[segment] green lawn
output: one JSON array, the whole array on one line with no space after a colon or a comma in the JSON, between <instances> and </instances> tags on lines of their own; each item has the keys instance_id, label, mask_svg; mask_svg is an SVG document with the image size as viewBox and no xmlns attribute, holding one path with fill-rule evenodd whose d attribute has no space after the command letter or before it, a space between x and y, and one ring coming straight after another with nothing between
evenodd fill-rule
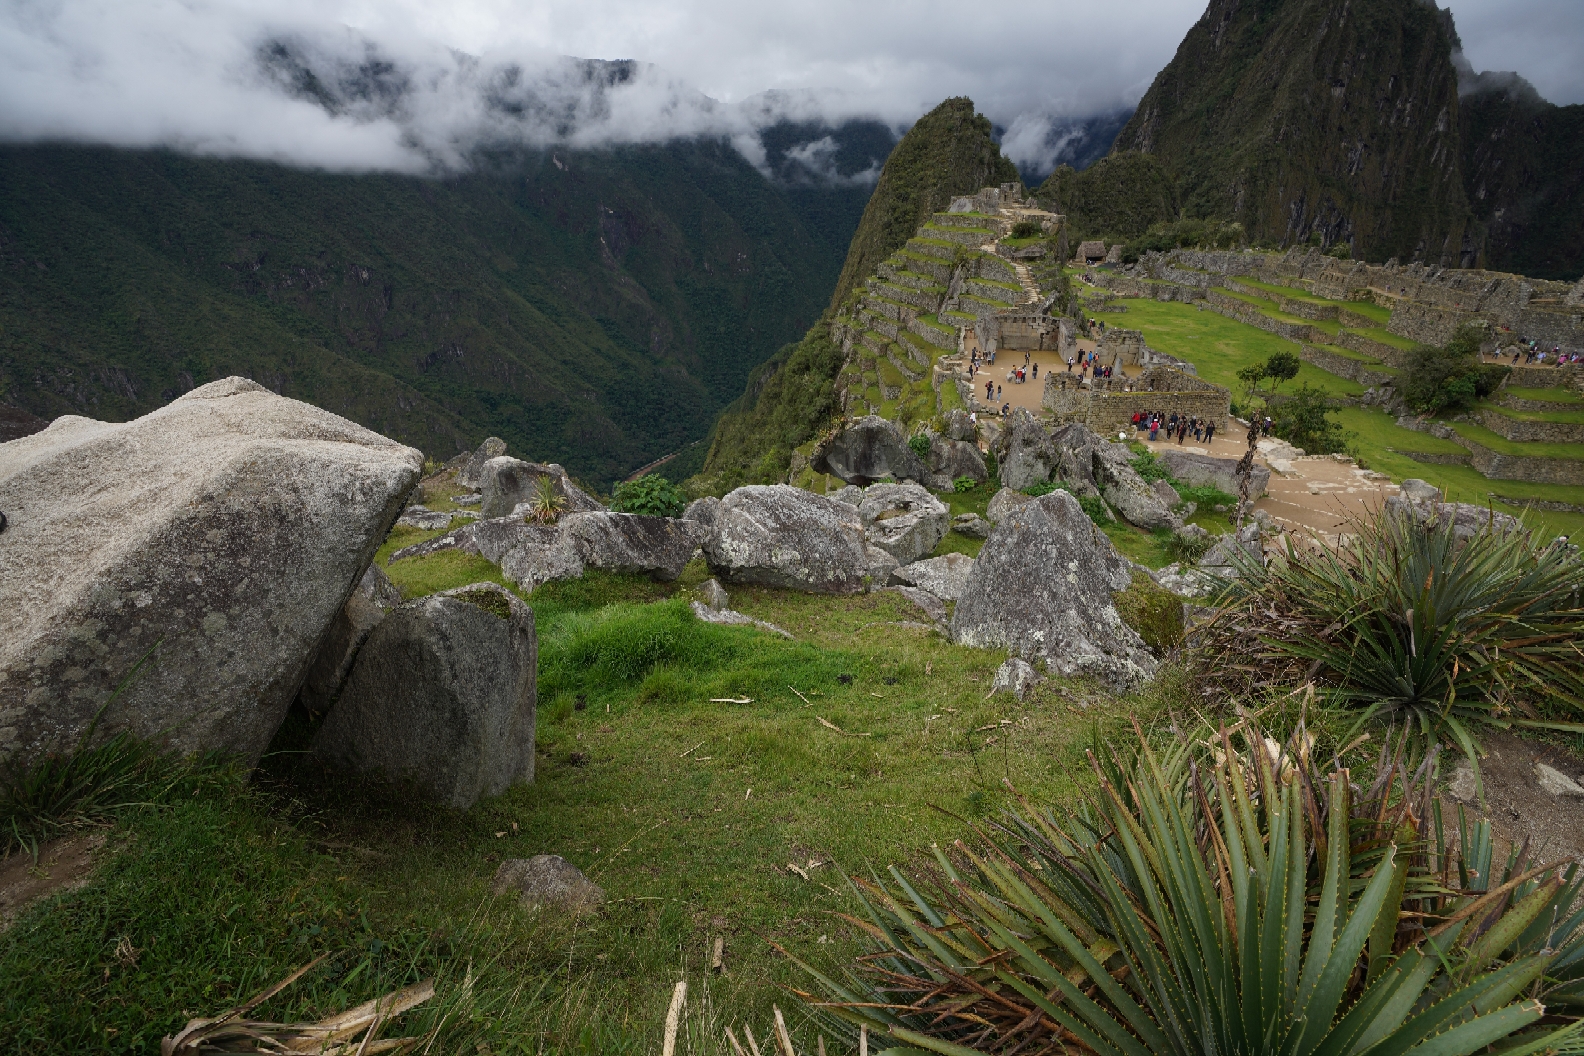
<instances>
[{"instance_id":1,"label":"green lawn","mask_svg":"<svg viewBox=\"0 0 1584 1056\"><path fill-rule=\"evenodd\" d=\"M1511 441L1477 424L1460 421L1449 423L1457 433L1491 450L1508 455L1526 455L1538 457L1573 460L1584 460L1584 445L1564 442L1519 442Z\"/></svg>"},{"instance_id":2,"label":"green lawn","mask_svg":"<svg viewBox=\"0 0 1584 1056\"><path fill-rule=\"evenodd\" d=\"M1382 328L1388 323L1392 309L1377 304L1372 301L1347 301L1338 303L1348 311L1374 321Z\"/></svg>"},{"instance_id":3,"label":"green lawn","mask_svg":"<svg viewBox=\"0 0 1584 1056\"><path fill-rule=\"evenodd\" d=\"M1143 331L1150 347L1195 363L1200 377L1231 389L1236 400L1241 398L1241 385L1236 378L1237 370L1262 362L1278 351L1298 353L1299 345L1259 329L1190 304L1139 299L1123 299L1129 311L1119 325ZM1307 383L1338 397L1362 395L1365 387L1304 362L1297 378L1286 387Z\"/></svg>"},{"instance_id":4,"label":"green lawn","mask_svg":"<svg viewBox=\"0 0 1584 1056\"><path fill-rule=\"evenodd\" d=\"M1569 404L1584 404L1584 395L1574 390L1561 388L1534 388L1508 387L1500 391L1504 394L1523 399Z\"/></svg>"},{"instance_id":5,"label":"green lawn","mask_svg":"<svg viewBox=\"0 0 1584 1056\"><path fill-rule=\"evenodd\" d=\"M723 1023L748 1021L766 1037L774 1001L786 1011L801 1052L815 1051L813 1030L781 986L807 981L766 943L770 939L827 968L855 954L854 932L832 913L856 911L840 873L916 862L965 832L965 819L994 818L1009 802L1004 777L1039 802L1070 802L1093 782L1083 754L1093 736L1119 736L1130 718L1154 716L1157 699L1116 699L1085 684L1054 682L1025 703L985 695L1001 654L957 647L916 625L922 614L894 593L832 598L747 588L732 589L732 606L790 630L797 639L697 622L682 602L707 573L697 562L676 585L596 574L533 594L541 654L536 780L462 814L427 806L403 790L329 771L299 753L312 732L300 718L288 724L250 792L202 797L178 808L134 814L109 835L125 851L88 886L35 907L0 937L0 1030L10 1051L145 1052L194 1015L215 1014L324 952L333 957L301 986L260 1010L261 1015L325 1015L399 983L440 971L444 999L470 970L480 1007L453 1019L447 1052L655 1053L674 981L689 979L695 1018L705 992L717 1018L689 1023L709 1036L678 1051L715 1053ZM560 853L606 889L602 913L576 922L527 912L486 892L500 859ZM390 571L407 588L435 589L487 576L454 554L401 562ZM709 944L724 936L726 974L707 972Z\"/></svg>"},{"instance_id":6,"label":"green lawn","mask_svg":"<svg viewBox=\"0 0 1584 1056\"><path fill-rule=\"evenodd\" d=\"M1410 351L1417 347L1417 343L1392 333L1383 327L1376 328L1349 328L1349 332L1356 333L1388 345L1404 350Z\"/></svg>"},{"instance_id":7,"label":"green lawn","mask_svg":"<svg viewBox=\"0 0 1584 1056\"><path fill-rule=\"evenodd\" d=\"M1584 410L1521 411L1487 401L1482 404L1486 409L1512 419L1522 421L1549 422L1571 424L1584 424Z\"/></svg>"}]
</instances>

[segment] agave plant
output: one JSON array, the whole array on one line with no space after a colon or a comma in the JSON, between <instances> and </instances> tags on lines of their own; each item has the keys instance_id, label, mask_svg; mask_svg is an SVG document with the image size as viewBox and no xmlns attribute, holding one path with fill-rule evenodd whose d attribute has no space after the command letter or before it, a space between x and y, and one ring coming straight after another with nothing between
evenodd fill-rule
<instances>
[{"instance_id":1,"label":"agave plant","mask_svg":"<svg viewBox=\"0 0 1584 1056\"><path fill-rule=\"evenodd\" d=\"M541 476L536 480L534 492L528 501L529 508L525 520L535 523L546 524L554 523L566 507L566 498L557 490L555 481L550 476Z\"/></svg>"},{"instance_id":2,"label":"agave plant","mask_svg":"<svg viewBox=\"0 0 1584 1056\"><path fill-rule=\"evenodd\" d=\"M957 863L937 848L938 876L916 883L899 871L854 885L868 918L850 917L875 946L840 982L807 966L823 993L799 995L825 1017L896 1039L902 1052L1029 1054L1072 1051L1120 1055L1278 1053L1294 1056L1460 1056L1501 1042L1500 1052L1584 1051L1577 1027L1547 1012L1541 998L1554 993L1570 1008L1579 1000L1580 915L1569 912L1583 885L1573 871L1528 867L1521 849L1493 884L1489 830L1465 826L1458 844L1443 838L1438 801L1430 794L1435 752L1414 767L1404 761L1405 738L1381 758L1366 788L1340 765L1321 773L1300 736L1282 750L1245 723L1241 752L1229 730L1202 745L1180 740L1159 756L1144 744L1131 758L1094 756L1101 790L1089 808L1063 820L1027 807L998 827L977 829L977 847L957 843Z\"/></svg>"},{"instance_id":3,"label":"agave plant","mask_svg":"<svg viewBox=\"0 0 1584 1056\"><path fill-rule=\"evenodd\" d=\"M1541 544L1527 532L1485 527L1470 538L1458 539L1449 517L1426 523L1388 512L1332 546L1298 547L1291 542L1266 565L1240 553L1220 611L1200 639L1213 676L1237 673L1278 681L1300 671L1331 686L1337 699L1403 718L1424 737L1454 739L1472 758L1479 725L1540 727L1584 733L1584 608L1584 562L1568 547Z\"/></svg>"}]
</instances>

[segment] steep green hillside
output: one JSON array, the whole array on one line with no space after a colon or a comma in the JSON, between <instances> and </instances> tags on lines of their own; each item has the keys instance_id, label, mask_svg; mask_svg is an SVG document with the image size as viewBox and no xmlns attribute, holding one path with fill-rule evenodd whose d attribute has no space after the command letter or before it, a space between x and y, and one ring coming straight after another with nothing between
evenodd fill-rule
<instances>
[{"instance_id":1,"label":"steep green hillside","mask_svg":"<svg viewBox=\"0 0 1584 1056\"><path fill-rule=\"evenodd\" d=\"M1360 0L1340 5L1327 0L1213 0L1144 97L1112 149L1154 154L1176 178L1179 201L1189 215L1241 221L1252 239L1291 244L1319 234L1324 244L1348 243L1356 256L1379 261L1394 256L1450 265L1473 264L1474 250L1463 243L1467 212L1458 153L1458 80L1450 58L1457 42L1450 15L1421 0Z\"/></svg>"},{"instance_id":2,"label":"steep green hillside","mask_svg":"<svg viewBox=\"0 0 1584 1056\"><path fill-rule=\"evenodd\" d=\"M1003 156L992 138L990 121L976 112L971 98L950 98L922 117L907 133L888 157L853 239L829 305L837 307L851 289L873 272L878 264L903 245L932 212L946 209L952 197L1020 179L1015 166Z\"/></svg>"},{"instance_id":3,"label":"steep green hillside","mask_svg":"<svg viewBox=\"0 0 1584 1056\"><path fill-rule=\"evenodd\" d=\"M199 383L237 372L444 457L495 433L516 452L557 461L598 486L706 434L715 413L741 391L751 371L819 317L866 189L783 191L722 142L701 140L586 154L502 158L489 170L439 181L387 175L336 175L251 162L64 146L0 148L0 402L46 418L70 412L119 421L148 411Z\"/></svg>"},{"instance_id":4,"label":"steep green hillside","mask_svg":"<svg viewBox=\"0 0 1584 1056\"><path fill-rule=\"evenodd\" d=\"M1527 82L1513 75L1484 74L1474 79L1473 90L1459 99L1463 172L1474 217L1485 229L1483 267L1545 278L1574 281L1584 270L1584 105L1558 107L1542 99Z\"/></svg>"},{"instance_id":5,"label":"steep green hillside","mask_svg":"<svg viewBox=\"0 0 1584 1056\"><path fill-rule=\"evenodd\" d=\"M1175 219L1178 211L1172 179L1157 159L1148 154L1130 151L1109 156L1078 172L1066 164L1057 168L1033 194L1047 209L1067 215L1071 239L1101 237L1111 240L1134 238L1146 232L1153 223Z\"/></svg>"},{"instance_id":6,"label":"steep green hillside","mask_svg":"<svg viewBox=\"0 0 1584 1056\"><path fill-rule=\"evenodd\" d=\"M948 99L911 128L887 159L847 256L831 302L832 310L885 259L906 243L932 212L947 206L951 197L1017 179L1015 167L1001 154L992 139L990 122L975 112L971 99ZM718 419L703 470L690 483L695 492L719 493L744 483L763 483L785 479L792 449L808 439L836 413L835 384L843 363L843 352L831 339L828 313L799 342L784 347L753 374L744 393Z\"/></svg>"}]
</instances>

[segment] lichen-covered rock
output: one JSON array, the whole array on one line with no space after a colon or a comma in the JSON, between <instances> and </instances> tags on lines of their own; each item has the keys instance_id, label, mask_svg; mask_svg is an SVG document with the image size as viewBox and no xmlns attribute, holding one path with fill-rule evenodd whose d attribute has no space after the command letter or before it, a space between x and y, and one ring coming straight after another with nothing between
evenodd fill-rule
<instances>
[{"instance_id":1,"label":"lichen-covered rock","mask_svg":"<svg viewBox=\"0 0 1584 1056\"><path fill-rule=\"evenodd\" d=\"M586 566L618 571L647 573L662 581L675 580L709 535L709 527L693 520L602 511L570 514L561 517L558 526L560 536Z\"/></svg>"},{"instance_id":2,"label":"lichen-covered rock","mask_svg":"<svg viewBox=\"0 0 1584 1056\"><path fill-rule=\"evenodd\" d=\"M397 524L422 530L434 530L448 527L452 517L451 513L432 511L422 505L415 504L406 508L397 520Z\"/></svg>"},{"instance_id":3,"label":"lichen-covered rock","mask_svg":"<svg viewBox=\"0 0 1584 1056\"><path fill-rule=\"evenodd\" d=\"M544 544L557 538L559 530L554 526L527 524L519 515L473 521L445 534L395 551L387 558L387 565L406 559L454 549L478 555L495 564L500 564L507 553L525 544Z\"/></svg>"},{"instance_id":4,"label":"lichen-covered rock","mask_svg":"<svg viewBox=\"0 0 1584 1056\"><path fill-rule=\"evenodd\" d=\"M787 485L756 486L738 488L722 500L714 534L704 545L705 557L713 574L728 584L756 584L823 593L855 593L863 591L871 569L862 526L855 507Z\"/></svg>"},{"instance_id":5,"label":"lichen-covered rock","mask_svg":"<svg viewBox=\"0 0 1584 1056\"><path fill-rule=\"evenodd\" d=\"M1168 447L1158 451L1157 456L1174 479L1193 487L1212 487L1235 497L1240 495L1237 473L1238 460L1199 454L1175 448ZM1270 468L1254 462L1250 476L1250 498L1257 498L1265 493L1271 474Z\"/></svg>"},{"instance_id":6,"label":"lichen-covered rock","mask_svg":"<svg viewBox=\"0 0 1584 1056\"><path fill-rule=\"evenodd\" d=\"M956 441L977 441L975 423L967 412L957 408L947 414L945 420L945 435L948 439Z\"/></svg>"},{"instance_id":7,"label":"lichen-covered rock","mask_svg":"<svg viewBox=\"0 0 1584 1056\"><path fill-rule=\"evenodd\" d=\"M1012 511L1034 501L1033 498L1009 487L1003 487L991 499L987 505L985 517L992 524L997 523Z\"/></svg>"},{"instance_id":8,"label":"lichen-covered rock","mask_svg":"<svg viewBox=\"0 0 1584 1056\"><path fill-rule=\"evenodd\" d=\"M789 632L775 625L727 608L713 608L695 599L689 605L697 618L704 622L715 624L753 626L768 632L777 634L789 639L794 638Z\"/></svg>"},{"instance_id":9,"label":"lichen-covered rock","mask_svg":"<svg viewBox=\"0 0 1584 1056\"><path fill-rule=\"evenodd\" d=\"M682 519L691 521L702 526L706 539L715 532L721 506L721 500L713 496L706 496L690 503L683 512Z\"/></svg>"},{"instance_id":10,"label":"lichen-covered rock","mask_svg":"<svg viewBox=\"0 0 1584 1056\"><path fill-rule=\"evenodd\" d=\"M405 603L389 613L363 644L345 687L312 741L312 752L339 764L419 785L448 806L464 810L482 797L498 795L514 784L532 780L534 767L536 642L532 610L508 591L493 583L477 583Z\"/></svg>"},{"instance_id":11,"label":"lichen-covered rock","mask_svg":"<svg viewBox=\"0 0 1584 1056\"><path fill-rule=\"evenodd\" d=\"M1013 657L1004 662L997 670L992 682L991 693L1010 692L1021 702L1039 684L1046 680L1033 666L1023 659Z\"/></svg>"},{"instance_id":12,"label":"lichen-covered rock","mask_svg":"<svg viewBox=\"0 0 1584 1056\"><path fill-rule=\"evenodd\" d=\"M497 518L509 515L521 504L529 502L537 493L540 479L549 478L555 491L565 504L564 513L600 511L606 508L573 484L563 468L557 464L540 464L503 456L487 460L480 471L479 487L482 495L480 514L485 518Z\"/></svg>"},{"instance_id":13,"label":"lichen-covered rock","mask_svg":"<svg viewBox=\"0 0 1584 1056\"><path fill-rule=\"evenodd\" d=\"M729 594L717 580L711 578L704 581L697 589L700 601L709 608L718 611L728 609L730 601Z\"/></svg>"},{"instance_id":14,"label":"lichen-covered rock","mask_svg":"<svg viewBox=\"0 0 1584 1056\"><path fill-rule=\"evenodd\" d=\"M1097 497L1101 493L1095 484L1093 467L1095 447L1106 441L1080 423L1070 423L1054 430L1051 434L1051 442L1057 454L1056 474L1074 494L1084 497Z\"/></svg>"},{"instance_id":15,"label":"lichen-covered rock","mask_svg":"<svg viewBox=\"0 0 1584 1056\"><path fill-rule=\"evenodd\" d=\"M871 589L889 583L895 570L901 566L897 558L885 550L873 545L867 545L865 549L865 576L864 583L865 589Z\"/></svg>"},{"instance_id":16,"label":"lichen-covered rock","mask_svg":"<svg viewBox=\"0 0 1584 1056\"><path fill-rule=\"evenodd\" d=\"M969 537L982 539L987 538L993 526L990 522L976 513L969 512L955 516L952 521L952 530Z\"/></svg>"},{"instance_id":17,"label":"lichen-covered rock","mask_svg":"<svg viewBox=\"0 0 1584 1056\"><path fill-rule=\"evenodd\" d=\"M462 467L458 471L455 479L460 486L471 489L477 489L481 486L483 466L491 459L504 456L507 450L505 441L497 437L488 437L476 450L466 457Z\"/></svg>"},{"instance_id":18,"label":"lichen-covered rock","mask_svg":"<svg viewBox=\"0 0 1584 1056\"><path fill-rule=\"evenodd\" d=\"M1155 662L1136 633L1120 619L1112 595L1131 586L1132 566L1086 516L1073 496L1057 490L1006 513L979 554L957 603L951 626L952 638L961 645L1008 650L1014 656L1032 661L1038 659L1064 674L1089 674L1118 687L1131 686L1154 674Z\"/></svg>"},{"instance_id":19,"label":"lichen-covered rock","mask_svg":"<svg viewBox=\"0 0 1584 1056\"><path fill-rule=\"evenodd\" d=\"M1124 445L1101 442L1094 447L1093 471L1102 496L1116 513L1131 524L1150 531L1175 527L1177 522L1155 491L1130 465L1131 450Z\"/></svg>"},{"instance_id":20,"label":"lichen-covered rock","mask_svg":"<svg viewBox=\"0 0 1584 1056\"><path fill-rule=\"evenodd\" d=\"M983 456L975 444L969 441L933 437L931 443L927 475L938 491L952 490L957 479L967 478L980 483L988 478L988 470Z\"/></svg>"},{"instance_id":21,"label":"lichen-covered rock","mask_svg":"<svg viewBox=\"0 0 1584 1056\"><path fill-rule=\"evenodd\" d=\"M945 601L954 601L958 599L972 570L974 559L962 553L952 553L914 562L902 566L890 575L893 582L921 589Z\"/></svg>"},{"instance_id":22,"label":"lichen-covered rock","mask_svg":"<svg viewBox=\"0 0 1584 1056\"><path fill-rule=\"evenodd\" d=\"M844 502L856 508L861 504L864 488L849 484L833 492L828 493L827 497L831 498L837 501Z\"/></svg>"},{"instance_id":23,"label":"lichen-covered rock","mask_svg":"<svg viewBox=\"0 0 1584 1056\"><path fill-rule=\"evenodd\" d=\"M1416 503L1427 502L1439 502L1441 498L1441 493L1440 489L1419 478L1407 478L1400 484L1400 493L1402 497Z\"/></svg>"},{"instance_id":24,"label":"lichen-covered rock","mask_svg":"<svg viewBox=\"0 0 1584 1056\"><path fill-rule=\"evenodd\" d=\"M809 464L817 471L830 474L850 483L866 484L888 476L900 480L923 480L925 467L921 459L908 445L906 437L896 423L875 415L869 415L847 424L841 431L817 446Z\"/></svg>"},{"instance_id":25,"label":"lichen-covered rock","mask_svg":"<svg viewBox=\"0 0 1584 1056\"><path fill-rule=\"evenodd\" d=\"M0 445L0 507L10 522L0 541L0 762L24 769L48 753L72 750L92 724L98 741L126 731L183 753L216 749L255 762L271 740L298 691L313 652L364 572L421 471L422 454L324 410L274 394L246 379L230 378L198 387L163 408L123 425L64 415L40 432Z\"/></svg>"},{"instance_id":26,"label":"lichen-covered rock","mask_svg":"<svg viewBox=\"0 0 1584 1056\"><path fill-rule=\"evenodd\" d=\"M539 527L533 533L524 535L516 546L502 556L500 563L503 575L526 594L549 582L576 579L582 576L584 569L583 561L565 539L552 527Z\"/></svg>"},{"instance_id":27,"label":"lichen-covered rock","mask_svg":"<svg viewBox=\"0 0 1584 1056\"><path fill-rule=\"evenodd\" d=\"M932 552L950 528L950 509L921 485L913 484L877 484L865 489L858 511L869 543L889 553L901 564L908 564Z\"/></svg>"},{"instance_id":28,"label":"lichen-covered rock","mask_svg":"<svg viewBox=\"0 0 1584 1056\"><path fill-rule=\"evenodd\" d=\"M1407 488L1405 483L1403 493L1387 498L1383 510L1385 514L1406 517L1418 523L1444 524L1450 522L1454 540L1460 543L1484 531L1506 532L1520 530L1522 525L1518 518L1475 504L1438 502L1436 498L1415 499ZM1417 490L1416 494L1425 494L1425 490Z\"/></svg>"},{"instance_id":29,"label":"lichen-covered rock","mask_svg":"<svg viewBox=\"0 0 1584 1056\"><path fill-rule=\"evenodd\" d=\"M1217 575L1230 576L1236 571L1232 563L1238 552L1263 562L1262 528L1258 522L1252 522L1244 525L1234 533L1224 534L1218 537L1198 563L1199 567Z\"/></svg>"},{"instance_id":30,"label":"lichen-covered rock","mask_svg":"<svg viewBox=\"0 0 1584 1056\"><path fill-rule=\"evenodd\" d=\"M516 894L524 908L547 908L558 912L575 915L594 909L604 900L604 891L559 855L538 855L528 859L510 859L503 861L497 870L491 886L494 895Z\"/></svg>"},{"instance_id":31,"label":"lichen-covered rock","mask_svg":"<svg viewBox=\"0 0 1584 1056\"><path fill-rule=\"evenodd\" d=\"M1205 570L1174 563L1150 572L1151 577L1158 586L1181 597L1190 598L1201 598L1213 593L1217 584L1213 575Z\"/></svg>"},{"instance_id":32,"label":"lichen-covered rock","mask_svg":"<svg viewBox=\"0 0 1584 1056\"><path fill-rule=\"evenodd\" d=\"M1026 489L1037 483L1049 482L1061 464L1061 458L1044 427L1025 408L1017 408L1011 415L999 440L998 455L1001 480L1006 487L1016 490Z\"/></svg>"},{"instance_id":33,"label":"lichen-covered rock","mask_svg":"<svg viewBox=\"0 0 1584 1056\"><path fill-rule=\"evenodd\" d=\"M311 713L322 714L328 709L349 674L357 652L372 631L402 600L400 591L376 565L370 565L347 601L331 622L311 661L301 691L301 700Z\"/></svg>"}]
</instances>

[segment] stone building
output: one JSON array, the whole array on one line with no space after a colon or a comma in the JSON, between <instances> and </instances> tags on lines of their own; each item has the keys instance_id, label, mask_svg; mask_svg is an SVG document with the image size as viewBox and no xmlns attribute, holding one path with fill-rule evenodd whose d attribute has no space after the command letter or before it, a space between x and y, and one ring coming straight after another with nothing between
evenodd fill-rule
<instances>
[{"instance_id":1,"label":"stone building","mask_svg":"<svg viewBox=\"0 0 1584 1056\"><path fill-rule=\"evenodd\" d=\"M1214 422L1218 431L1226 432L1230 415L1230 390L1199 378L1179 365L1157 364L1133 379L1119 376L1102 380L1079 379L1065 372L1047 373L1041 406L1061 424L1076 422L1101 435L1131 431L1133 414L1156 412L1168 417L1172 413Z\"/></svg>"}]
</instances>

